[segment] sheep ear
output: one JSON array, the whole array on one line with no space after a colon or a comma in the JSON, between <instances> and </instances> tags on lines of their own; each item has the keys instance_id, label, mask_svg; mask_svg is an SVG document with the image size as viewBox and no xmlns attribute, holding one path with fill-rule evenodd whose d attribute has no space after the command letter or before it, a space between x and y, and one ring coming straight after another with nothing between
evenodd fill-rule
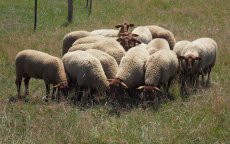
<instances>
[{"instance_id":1,"label":"sheep ear","mask_svg":"<svg viewBox=\"0 0 230 144\"><path fill-rule=\"evenodd\" d=\"M146 87L145 86L141 86L136 89L138 90L142 90Z\"/></svg>"},{"instance_id":2,"label":"sheep ear","mask_svg":"<svg viewBox=\"0 0 230 144\"><path fill-rule=\"evenodd\" d=\"M136 34L132 34L133 37L138 37L140 35Z\"/></svg>"},{"instance_id":3,"label":"sheep ear","mask_svg":"<svg viewBox=\"0 0 230 144\"><path fill-rule=\"evenodd\" d=\"M60 82L59 84L52 86L55 88L59 87L61 84Z\"/></svg>"},{"instance_id":4,"label":"sheep ear","mask_svg":"<svg viewBox=\"0 0 230 144\"><path fill-rule=\"evenodd\" d=\"M121 85L126 89L128 89L128 87L125 83L121 82Z\"/></svg>"},{"instance_id":5,"label":"sheep ear","mask_svg":"<svg viewBox=\"0 0 230 144\"><path fill-rule=\"evenodd\" d=\"M130 27L133 27L135 25L133 24L129 24Z\"/></svg>"},{"instance_id":6,"label":"sheep ear","mask_svg":"<svg viewBox=\"0 0 230 144\"><path fill-rule=\"evenodd\" d=\"M155 87L154 88L155 90L161 92L161 90L159 88Z\"/></svg>"},{"instance_id":7,"label":"sheep ear","mask_svg":"<svg viewBox=\"0 0 230 144\"><path fill-rule=\"evenodd\" d=\"M199 57L197 57L194 59L200 61L202 59Z\"/></svg>"},{"instance_id":8,"label":"sheep ear","mask_svg":"<svg viewBox=\"0 0 230 144\"><path fill-rule=\"evenodd\" d=\"M114 27L119 28L123 25L117 25Z\"/></svg>"}]
</instances>

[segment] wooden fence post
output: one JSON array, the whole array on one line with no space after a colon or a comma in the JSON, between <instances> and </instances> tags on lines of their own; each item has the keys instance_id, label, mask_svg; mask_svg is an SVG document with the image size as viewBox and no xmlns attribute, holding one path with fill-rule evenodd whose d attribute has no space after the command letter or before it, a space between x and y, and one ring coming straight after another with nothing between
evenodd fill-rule
<instances>
[{"instance_id":1,"label":"wooden fence post","mask_svg":"<svg viewBox=\"0 0 230 144\"><path fill-rule=\"evenodd\" d=\"M72 22L73 12L73 0L68 0L68 22L71 23Z\"/></svg>"},{"instance_id":2,"label":"wooden fence post","mask_svg":"<svg viewBox=\"0 0 230 144\"><path fill-rule=\"evenodd\" d=\"M36 30L37 24L37 0L35 0L34 13L34 32Z\"/></svg>"}]
</instances>

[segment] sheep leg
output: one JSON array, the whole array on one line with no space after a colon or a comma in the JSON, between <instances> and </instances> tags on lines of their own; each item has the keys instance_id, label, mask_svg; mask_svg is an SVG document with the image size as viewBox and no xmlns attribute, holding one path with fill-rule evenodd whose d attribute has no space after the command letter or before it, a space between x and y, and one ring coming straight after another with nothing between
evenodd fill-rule
<instances>
[{"instance_id":1,"label":"sheep leg","mask_svg":"<svg viewBox=\"0 0 230 144\"><path fill-rule=\"evenodd\" d=\"M50 84L47 82L45 83L46 87L46 92L45 101L48 101L49 96L50 92Z\"/></svg>"},{"instance_id":2,"label":"sheep leg","mask_svg":"<svg viewBox=\"0 0 230 144\"><path fill-rule=\"evenodd\" d=\"M28 88L29 90L29 83L30 77L26 77L24 78L25 90L25 97L29 95Z\"/></svg>"},{"instance_id":3,"label":"sheep leg","mask_svg":"<svg viewBox=\"0 0 230 144\"><path fill-rule=\"evenodd\" d=\"M52 87L54 88L53 89L51 99L54 100L55 99L55 95L56 91L57 88ZM58 96L59 98L59 95Z\"/></svg>"},{"instance_id":4,"label":"sheep leg","mask_svg":"<svg viewBox=\"0 0 230 144\"><path fill-rule=\"evenodd\" d=\"M173 79L169 79L166 89L166 94L168 99L172 101L173 99L174 101L174 97L169 93L169 88L171 84L172 80Z\"/></svg>"},{"instance_id":5,"label":"sheep leg","mask_svg":"<svg viewBox=\"0 0 230 144\"><path fill-rule=\"evenodd\" d=\"M213 68L209 67L208 72L208 76L206 82L206 88L210 83L210 77L211 69Z\"/></svg>"},{"instance_id":6,"label":"sheep leg","mask_svg":"<svg viewBox=\"0 0 230 144\"><path fill-rule=\"evenodd\" d=\"M181 96L183 96L187 95L186 88L186 77L184 73L181 73L179 78L180 82L180 90Z\"/></svg>"},{"instance_id":7,"label":"sheep leg","mask_svg":"<svg viewBox=\"0 0 230 144\"><path fill-rule=\"evenodd\" d=\"M20 78L21 79L16 78L15 83L17 87L18 99L22 99L21 98L20 92L21 84L22 79Z\"/></svg>"}]
</instances>

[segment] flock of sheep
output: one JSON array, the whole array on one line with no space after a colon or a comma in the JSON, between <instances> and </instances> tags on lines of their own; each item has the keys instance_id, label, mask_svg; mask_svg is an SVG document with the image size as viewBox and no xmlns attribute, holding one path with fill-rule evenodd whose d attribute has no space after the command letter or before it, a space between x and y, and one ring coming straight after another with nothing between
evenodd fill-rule
<instances>
[{"instance_id":1,"label":"flock of sheep","mask_svg":"<svg viewBox=\"0 0 230 144\"><path fill-rule=\"evenodd\" d=\"M135 26L132 24L125 23L114 26L118 29L103 29L95 30L90 32L86 31L74 31L65 35L63 40L62 59L50 55L36 50L24 50L18 53L15 60L16 72L16 82L18 94L18 98L21 99L20 89L22 80L24 77L25 89L25 96L28 95L29 78L44 79L46 87L46 95L45 99L48 100L50 93L50 84L54 85L51 99L60 98L60 92L67 96L74 87L75 93L73 98L74 102L81 102L82 97L94 100L98 100L98 96L103 96L115 102L122 102L124 98L138 99L143 103L164 99L168 99L172 100L173 96L169 94L169 90L172 80L176 78L180 85L181 96L189 95L188 87L195 89L198 87L199 76L202 76L202 82L204 85L204 76L208 75L206 85L209 83L211 70L215 64L217 48L216 42L210 38L202 38L192 41L182 41L176 42L173 33L161 27L155 25L143 26L137 26L130 33L129 28Z\"/></svg>"}]
</instances>

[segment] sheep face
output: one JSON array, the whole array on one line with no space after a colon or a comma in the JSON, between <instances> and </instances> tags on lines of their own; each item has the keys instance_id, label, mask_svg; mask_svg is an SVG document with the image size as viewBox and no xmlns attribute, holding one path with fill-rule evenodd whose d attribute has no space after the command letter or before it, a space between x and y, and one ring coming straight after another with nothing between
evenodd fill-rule
<instances>
[{"instance_id":1,"label":"sheep face","mask_svg":"<svg viewBox=\"0 0 230 144\"><path fill-rule=\"evenodd\" d=\"M155 86L141 86L137 89L142 91L142 94L141 99L144 105L148 104L149 103L153 103L159 96L160 94L161 96L162 91L161 93L160 89Z\"/></svg>"},{"instance_id":2,"label":"sheep face","mask_svg":"<svg viewBox=\"0 0 230 144\"><path fill-rule=\"evenodd\" d=\"M113 95L115 95L115 97L121 95L123 95L124 94L126 89L127 89L129 88L125 85L127 84L125 84L119 79L109 79L108 82L109 80L110 93Z\"/></svg>"},{"instance_id":3,"label":"sheep face","mask_svg":"<svg viewBox=\"0 0 230 144\"><path fill-rule=\"evenodd\" d=\"M115 26L116 28L120 28L119 33L120 34L121 33L128 32L129 27L133 27L134 25L135 24L122 23L124 24L120 24Z\"/></svg>"},{"instance_id":4,"label":"sheep face","mask_svg":"<svg viewBox=\"0 0 230 144\"><path fill-rule=\"evenodd\" d=\"M54 87L54 88L58 88L64 96L67 96L68 94L68 83L69 82L66 81L62 82L59 84L55 86Z\"/></svg>"},{"instance_id":5,"label":"sheep face","mask_svg":"<svg viewBox=\"0 0 230 144\"><path fill-rule=\"evenodd\" d=\"M179 56L178 58L180 62L180 64L183 70L188 74L192 74L196 72L198 70L199 62L201 59L200 57L196 57L193 55L188 55L186 56Z\"/></svg>"}]
</instances>

